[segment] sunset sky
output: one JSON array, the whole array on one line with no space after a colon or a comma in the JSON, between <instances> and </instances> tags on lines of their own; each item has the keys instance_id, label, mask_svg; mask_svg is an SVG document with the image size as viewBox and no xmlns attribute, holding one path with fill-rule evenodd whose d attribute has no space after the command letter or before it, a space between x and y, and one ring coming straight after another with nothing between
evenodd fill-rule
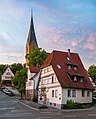
<instances>
[{"instance_id":1,"label":"sunset sky","mask_svg":"<svg viewBox=\"0 0 96 119\"><path fill-rule=\"evenodd\" d=\"M71 52L75 52L78 53L81 58L86 69L91 65L94 64L96 65L96 0L0 0L0 64L4 63L6 64L19 63L17 62L24 63L25 61L25 50L26 42L28 34L30 22L31 9L33 9L33 16L35 31L37 39L39 46L40 47L44 49L48 52L51 52L53 49L58 50L67 51L68 48L70 48Z\"/></svg>"}]
</instances>

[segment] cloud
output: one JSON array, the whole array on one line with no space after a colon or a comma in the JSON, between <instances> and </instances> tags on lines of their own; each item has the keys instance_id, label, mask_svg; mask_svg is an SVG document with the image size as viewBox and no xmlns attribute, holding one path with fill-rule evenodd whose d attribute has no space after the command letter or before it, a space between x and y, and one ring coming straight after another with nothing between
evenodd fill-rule
<instances>
[{"instance_id":1,"label":"cloud","mask_svg":"<svg viewBox=\"0 0 96 119\"><path fill-rule=\"evenodd\" d=\"M0 64L2 62L4 64L10 64L11 62L11 64L15 62L16 63L20 63L24 62L24 54L22 53L17 53L13 52L15 53L0 53Z\"/></svg>"},{"instance_id":2,"label":"cloud","mask_svg":"<svg viewBox=\"0 0 96 119\"><path fill-rule=\"evenodd\" d=\"M84 46L83 45L83 49L88 50L86 49L91 50L95 50L96 52L96 34L94 33L89 33L91 34L87 34L89 35L87 39L86 38L86 42Z\"/></svg>"},{"instance_id":3,"label":"cloud","mask_svg":"<svg viewBox=\"0 0 96 119\"><path fill-rule=\"evenodd\" d=\"M41 9L46 11L47 9L48 11L48 7L46 5L42 4L39 2L34 2L35 5Z\"/></svg>"}]
</instances>

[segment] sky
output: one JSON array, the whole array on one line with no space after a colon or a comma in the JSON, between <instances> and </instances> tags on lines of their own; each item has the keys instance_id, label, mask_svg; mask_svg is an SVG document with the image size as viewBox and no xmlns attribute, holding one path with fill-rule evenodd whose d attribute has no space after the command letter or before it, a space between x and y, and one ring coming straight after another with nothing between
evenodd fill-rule
<instances>
[{"instance_id":1,"label":"sky","mask_svg":"<svg viewBox=\"0 0 96 119\"><path fill-rule=\"evenodd\" d=\"M30 23L31 15L31 9L33 9L33 18L36 36L40 48L44 49L48 52L52 52L52 50L68 51L66 50L71 48L71 52L75 52L78 53L86 69L91 65L96 65L96 0L0 0L0 64L24 63L25 63L25 54L26 40L27 40Z\"/></svg>"}]
</instances>

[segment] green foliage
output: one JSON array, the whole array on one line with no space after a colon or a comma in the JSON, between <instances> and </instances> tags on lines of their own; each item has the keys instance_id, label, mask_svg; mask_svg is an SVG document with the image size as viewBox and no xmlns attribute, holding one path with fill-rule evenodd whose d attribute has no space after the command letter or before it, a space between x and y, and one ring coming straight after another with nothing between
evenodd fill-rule
<instances>
[{"instance_id":1,"label":"green foliage","mask_svg":"<svg viewBox=\"0 0 96 119\"><path fill-rule=\"evenodd\" d=\"M1 77L3 73L4 73L8 66L9 65L6 65L0 64L0 83L1 81Z\"/></svg>"},{"instance_id":2,"label":"green foliage","mask_svg":"<svg viewBox=\"0 0 96 119\"><path fill-rule=\"evenodd\" d=\"M43 50L40 48L35 48L37 49L33 49L31 53L26 55L26 57L29 61L29 64L27 65L31 66L40 67L46 59L47 58L47 54L45 50Z\"/></svg>"},{"instance_id":3,"label":"green foliage","mask_svg":"<svg viewBox=\"0 0 96 119\"><path fill-rule=\"evenodd\" d=\"M2 83L2 85L11 84L12 84L11 80L3 80Z\"/></svg>"},{"instance_id":4,"label":"green foliage","mask_svg":"<svg viewBox=\"0 0 96 119\"><path fill-rule=\"evenodd\" d=\"M45 105L41 105L40 107L39 105L39 109L44 109L49 108Z\"/></svg>"},{"instance_id":5,"label":"green foliage","mask_svg":"<svg viewBox=\"0 0 96 119\"><path fill-rule=\"evenodd\" d=\"M12 71L14 75L15 75L17 71L19 71L25 67L25 64L23 65L19 63L17 64L15 63L11 65L5 64L7 65L1 64L0 65L0 80L1 82L1 77L2 75L9 66Z\"/></svg>"},{"instance_id":6,"label":"green foliage","mask_svg":"<svg viewBox=\"0 0 96 119\"><path fill-rule=\"evenodd\" d=\"M16 72L15 76L13 77L12 81L15 87L21 92L25 93L25 84L27 77L27 68L25 68L21 69L21 70Z\"/></svg>"},{"instance_id":7,"label":"green foliage","mask_svg":"<svg viewBox=\"0 0 96 119\"><path fill-rule=\"evenodd\" d=\"M93 96L96 96L96 92L93 92Z\"/></svg>"},{"instance_id":8,"label":"green foliage","mask_svg":"<svg viewBox=\"0 0 96 119\"><path fill-rule=\"evenodd\" d=\"M93 80L94 81L96 81L96 66L94 65L93 65L89 67L88 72L91 77Z\"/></svg>"},{"instance_id":9,"label":"green foliage","mask_svg":"<svg viewBox=\"0 0 96 119\"><path fill-rule=\"evenodd\" d=\"M82 105L80 103L72 101L73 100L67 100L67 105L66 103L64 107L67 109L78 109L82 108Z\"/></svg>"},{"instance_id":10,"label":"green foliage","mask_svg":"<svg viewBox=\"0 0 96 119\"><path fill-rule=\"evenodd\" d=\"M11 65L10 64L10 69L11 69L14 75L15 75L17 71L19 71L23 69L23 65L20 63L16 63L18 64L15 63Z\"/></svg>"}]
</instances>

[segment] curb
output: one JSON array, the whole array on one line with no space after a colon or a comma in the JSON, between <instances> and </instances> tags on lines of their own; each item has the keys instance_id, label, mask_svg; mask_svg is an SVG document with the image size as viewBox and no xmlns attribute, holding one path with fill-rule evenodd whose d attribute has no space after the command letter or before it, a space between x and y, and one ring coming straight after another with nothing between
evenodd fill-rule
<instances>
[{"instance_id":1,"label":"curb","mask_svg":"<svg viewBox=\"0 0 96 119\"><path fill-rule=\"evenodd\" d=\"M38 109L33 107L28 105L29 104L26 104L18 99L15 100L17 101L21 104L27 107L36 111L40 110Z\"/></svg>"}]
</instances>

